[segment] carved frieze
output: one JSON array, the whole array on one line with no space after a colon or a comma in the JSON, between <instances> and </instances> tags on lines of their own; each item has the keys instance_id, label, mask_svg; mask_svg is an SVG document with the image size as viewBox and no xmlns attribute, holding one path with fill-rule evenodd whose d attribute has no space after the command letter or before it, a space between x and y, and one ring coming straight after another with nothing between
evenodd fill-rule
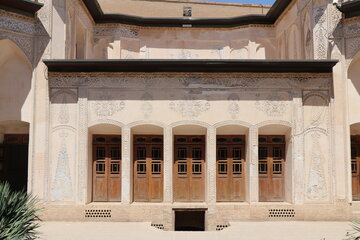
<instances>
[{"instance_id":1,"label":"carved frieze","mask_svg":"<svg viewBox=\"0 0 360 240\"><path fill-rule=\"evenodd\" d=\"M123 37L128 38L138 38L139 32L137 29L126 28L121 26L112 27L102 26L97 26L95 27L94 28L94 36L96 37L109 36L117 38Z\"/></svg>"},{"instance_id":2,"label":"carved frieze","mask_svg":"<svg viewBox=\"0 0 360 240\"><path fill-rule=\"evenodd\" d=\"M54 74L49 76L49 83L50 87L86 87L90 88L97 87L120 88L144 88L148 87L157 88L185 88L197 88L201 87L212 88L260 88L264 87L277 88L330 88L331 84L331 75L327 74L299 74L295 75L283 74L276 75L272 74L257 74L257 77L253 74L235 74L231 76L227 76L223 74L181 74L168 75L154 74L149 75L139 74L126 74L92 75L62 75Z\"/></svg>"}]
</instances>

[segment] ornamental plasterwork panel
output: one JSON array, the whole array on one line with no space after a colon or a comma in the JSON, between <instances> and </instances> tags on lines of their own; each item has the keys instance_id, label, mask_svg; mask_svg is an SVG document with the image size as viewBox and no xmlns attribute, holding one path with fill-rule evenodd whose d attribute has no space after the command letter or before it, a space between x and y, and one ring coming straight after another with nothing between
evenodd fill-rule
<instances>
[{"instance_id":1,"label":"ornamental plasterwork panel","mask_svg":"<svg viewBox=\"0 0 360 240\"><path fill-rule=\"evenodd\" d=\"M109 27L103 26L98 26L94 27L94 36L96 37L109 36L117 38L121 37L130 38L138 38L139 34L139 31L135 29L126 28L122 26Z\"/></svg>"},{"instance_id":2,"label":"ornamental plasterwork panel","mask_svg":"<svg viewBox=\"0 0 360 240\"><path fill-rule=\"evenodd\" d=\"M344 35L348 36L355 35L359 35L360 33L360 19L357 21L345 22L344 25Z\"/></svg>"},{"instance_id":3,"label":"ornamental plasterwork panel","mask_svg":"<svg viewBox=\"0 0 360 240\"><path fill-rule=\"evenodd\" d=\"M193 119L197 117L202 113L205 112L210 109L210 105L209 101L205 100L199 100L194 97L185 97L185 100L181 100L175 101L170 102L169 106L171 110L179 113L184 118L189 119Z\"/></svg>"},{"instance_id":4,"label":"ornamental plasterwork panel","mask_svg":"<svg viewBox=\"0 0 360 240\"><path fill-rule=\"evenodd\" d=\"M326 13L326 6L320 6L322 7L317 7L313 9L313 16L314 36L314 58L317 59L326 59L327 57L327 40Z\"/></svg>"},{"instance_id":5,"label":"ornamental plasterwork panel","mask_svg":"<svg viewBox=\"0 0 360 240\"><path fill-rule=\"evenodd\" d=\"M257 100L255 103L255 108L260 111L264 112L268 117L279 117L284 116L284 114L288 111L289 107L289 101L290 99L288 94L284 93L280 93L272 92L274 93L266 94L262 94L258 93L256 94Z\"/></svg>"},{"instance_id":6,"label":"ornamental plasterwork panel","mask_svg":"<svg viewBox=\"0 0 360 240\"><path fill-rule=\"evenodd\" d=\"M114 115L115 113L120 111L124 109L125 105L125 102L121 101L114 100L110 95L102 95L99 100L95 101L92 105L93 105L93 109L95 113L98 117L102 119L110 117Z\"/></svg>"},{"instance_id":7,"label":"ornamental plasterwork panel","mask_svg":"<svg viewBox=\"0 0 360 240\"><path fill-rule=\"evenodd\" d=\"M328 195L327 184L325 176L325 169L324 169L326 158L322 144L320 144L321 133L315 132L311 132L311 138L312 146L310 150L311 154L310 164L310 169L308 175L307 187L306 191L306 195L309 200L321 200L326 199Z\"/></svg>"},{"instance_id":8,"label":"ornamental plasterwork panel","mask_svg":"<svg viewBox=\"0 0 360 240\"><path fill-rule=\"evenodd\" d=\"M148 119L153 111L153 107L151 101L152 99L153 101L153 96L149 93L147 92L142 95L141 100L143 100L143 102L141 106L141 111L143 114L144 119Z\"/></svg>"},{"instance_id":9,"label":"ornamental plasterwork panel","mask_svg":"<svg viewBox=\"0 0 360 240\"><path fill-rule=\"evenodd\" d=\"M36 33L36 29L35 24L36 23L13 17L10 17L5 15L1 15L1 11L0 14L0 28L1 30L5 30L17 33L27 34L30 35L35 35Z\"/></svg>"},{"instance_id":10,"label":"ornamental plasterwork panel","mask_svg":"<svg viewBox=\"0 0 360 240\"><path fill-rule=\"evenodd\" d=\"M359 37L349 38L346 39L346 59L353 59L353 58L360 50L360 35Z\"/></svg>"},{"instance_id":11,"label":"ornamental plasterwork panel","mask_svg":"<svg viewBox=\"0 0 360 240\"><path fill-rule=\"evenodd\" d=\"M50 188L51 199L55 201L74 201L74 170L76 150L76 140L75 133L74 129L67 127L58 127L51 133L52 137L52 143L53 145L51 149L52 152L50 166L51 181Z\"/></svg>"},{"instance_id":12,"label":"ornamental plasterwork panel","mask_svg":"<svg viewBox=\"0 0 360 240\"><path fill-rule=\"evenodd\" d=\"M240 110L240 106L238 102L240 99L238 95L238 94L233 93L229 95L228 100L228 106L227 110L231 118L232 119L236 119Z\"/></svg>"},{"instance_id":13,"label":"ornamental plasterwork panel","mask_svg":"<svg viewBox=\"0 0 360 240\"><path fill-rule=\"evenodd\" d=\"M1 29L0 32L0 40L7 39L11 40L13 42L22 50L29 60L30 63L33 63L33 39L32 37L28 37L23 35L19 35L7 32L1 32Z\"/></svg>"}]
</instances>

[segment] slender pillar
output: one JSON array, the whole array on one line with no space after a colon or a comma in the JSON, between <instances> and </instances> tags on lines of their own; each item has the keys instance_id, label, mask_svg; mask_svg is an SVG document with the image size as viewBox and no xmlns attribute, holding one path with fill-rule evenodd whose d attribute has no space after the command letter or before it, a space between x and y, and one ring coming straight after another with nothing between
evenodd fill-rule
<instances>
[{"instance_id":1,"label":"slender pillar","mask_svg":"<svg viewBox=\"0 0 360 240\"><path fill-rule=\"evenodd\" d=\"M207 178L206 185L206 199L207 203L211 204L212 203L216 203L216 130L214 127L210 127L207 129L206 154L206 162L207 170L206 174Z\"/></svg>"},{"instance_id":2,"label":"slender pillar","mask_svg":"<svg viewBox=\"0 0 360 240\"><path fill-rule=\"evenodd\" d=\"M302 94L299 90L296 97L294 97L294 104L293 115L295 116L292 131L293 141L292 145L293 149L292 159L287 159L287 162L292 161L293 185L291 186L295 189L291 192L294 192L293 201L296 204L300 204L304 202L304 187L305 181L304 183L305 174L304 167L305 169L304 152L304 134L303 117L302 98Z\"/></svg>"},{"instance_id":3,"label":"slender pillar","mask_svg":"<svg viewBox=\"0 0 360 240\"><path fill-rule=\"evenodd\" d=\"M131 131L129 127L125 126L122 129L122 186L121 191L122 189L121 199L123 204L128 204L132 201L131 196L132 185L131 176L132 176L131 171L132 167L131 166L131 151L132 147L131 136Z\"/></svg>"},{"instance_id":4,"label":"slender pillar","mask_svg":"<svg viewBox=\"0 0 360 240\"><path fill-rule=\"evenodd\" d=\"M0 126L0 143L1 145L4 141L4 137L5 133L4 135L5 129L4 128Z\"/></svg>"},{"instance_id":5,"label":"slender pillar","mask_svg":"<svg viewBox=\"0 0 360 240\"><path fill-rule=\"evenodd\" d=\"M249 134L248 148L249 160L246 165L247 165L247 180L248 196L249 202L258 202L259 200L259 186L258 165L258 128L254 126L250 127Z\"/></svg>"},{"instance_id":6,"label":"slender pillar","mask_svg":"<svg viewBox=\"0 0 360 240\"><path fill-rule=\"evenodd\" d=\"M88 153L89 149L88 140L89 135L88 130L88 112L87 89L79 88L78 111L78 150L78 177L77 202L83 204L90 201L91 197L89 193L92 191L88 188L92 188L88 181L89 158Z\"/></svg>"},{"instance_id":7,"label":"slender pillar","mask_svg":"<svg viewBox=\"0 0 360 240\"><path fill-rule=\"evenodd\" d=\"M173 201L173 160L173 141L172 128L167 126L164 130L164 202L167 203L172 203Z\"/></svg>"}]
</instances>

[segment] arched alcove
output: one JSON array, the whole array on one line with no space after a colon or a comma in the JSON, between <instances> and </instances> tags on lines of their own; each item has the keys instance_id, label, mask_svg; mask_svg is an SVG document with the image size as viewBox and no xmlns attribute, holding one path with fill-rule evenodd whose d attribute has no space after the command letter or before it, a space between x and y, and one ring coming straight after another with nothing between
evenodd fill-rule
<instances>
[{"instance_id":1,"label":"arched alcove","mask_svg":"<svg viewBox=\"0 0 360 240\"><path fill-rule=\"evenodd\" d=\"M1 48L0 62L0 121L11 120L23 121L30 122L32 118L32 108L31 89L32 67L24 53L20 50L16 44L9 40L0 40L0 50Z\"/></svg>"}]
</instances>

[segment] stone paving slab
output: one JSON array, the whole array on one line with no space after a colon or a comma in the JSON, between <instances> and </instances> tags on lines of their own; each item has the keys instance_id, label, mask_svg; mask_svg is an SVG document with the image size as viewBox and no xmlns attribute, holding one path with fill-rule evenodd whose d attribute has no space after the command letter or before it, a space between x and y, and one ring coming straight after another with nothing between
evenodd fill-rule
<instances>
[{"instance_id":1,"label":"stone paving slab","mask_svg":"<svg viewBox=\"0 0 360 240\"><path fill-rule=\"evenodd\" d=\"M350 222L232 222L230 227L221 231L215 232L184 232L164 231L156 229L150 226L150 223L144 222L139 223L129 222L43 222L39 230L41 234L40 240L135 240L143 240L147 239L166 240L263 240L341 240L345 238L347 232L351 230Z\"/></svg>"}]
</instances>

